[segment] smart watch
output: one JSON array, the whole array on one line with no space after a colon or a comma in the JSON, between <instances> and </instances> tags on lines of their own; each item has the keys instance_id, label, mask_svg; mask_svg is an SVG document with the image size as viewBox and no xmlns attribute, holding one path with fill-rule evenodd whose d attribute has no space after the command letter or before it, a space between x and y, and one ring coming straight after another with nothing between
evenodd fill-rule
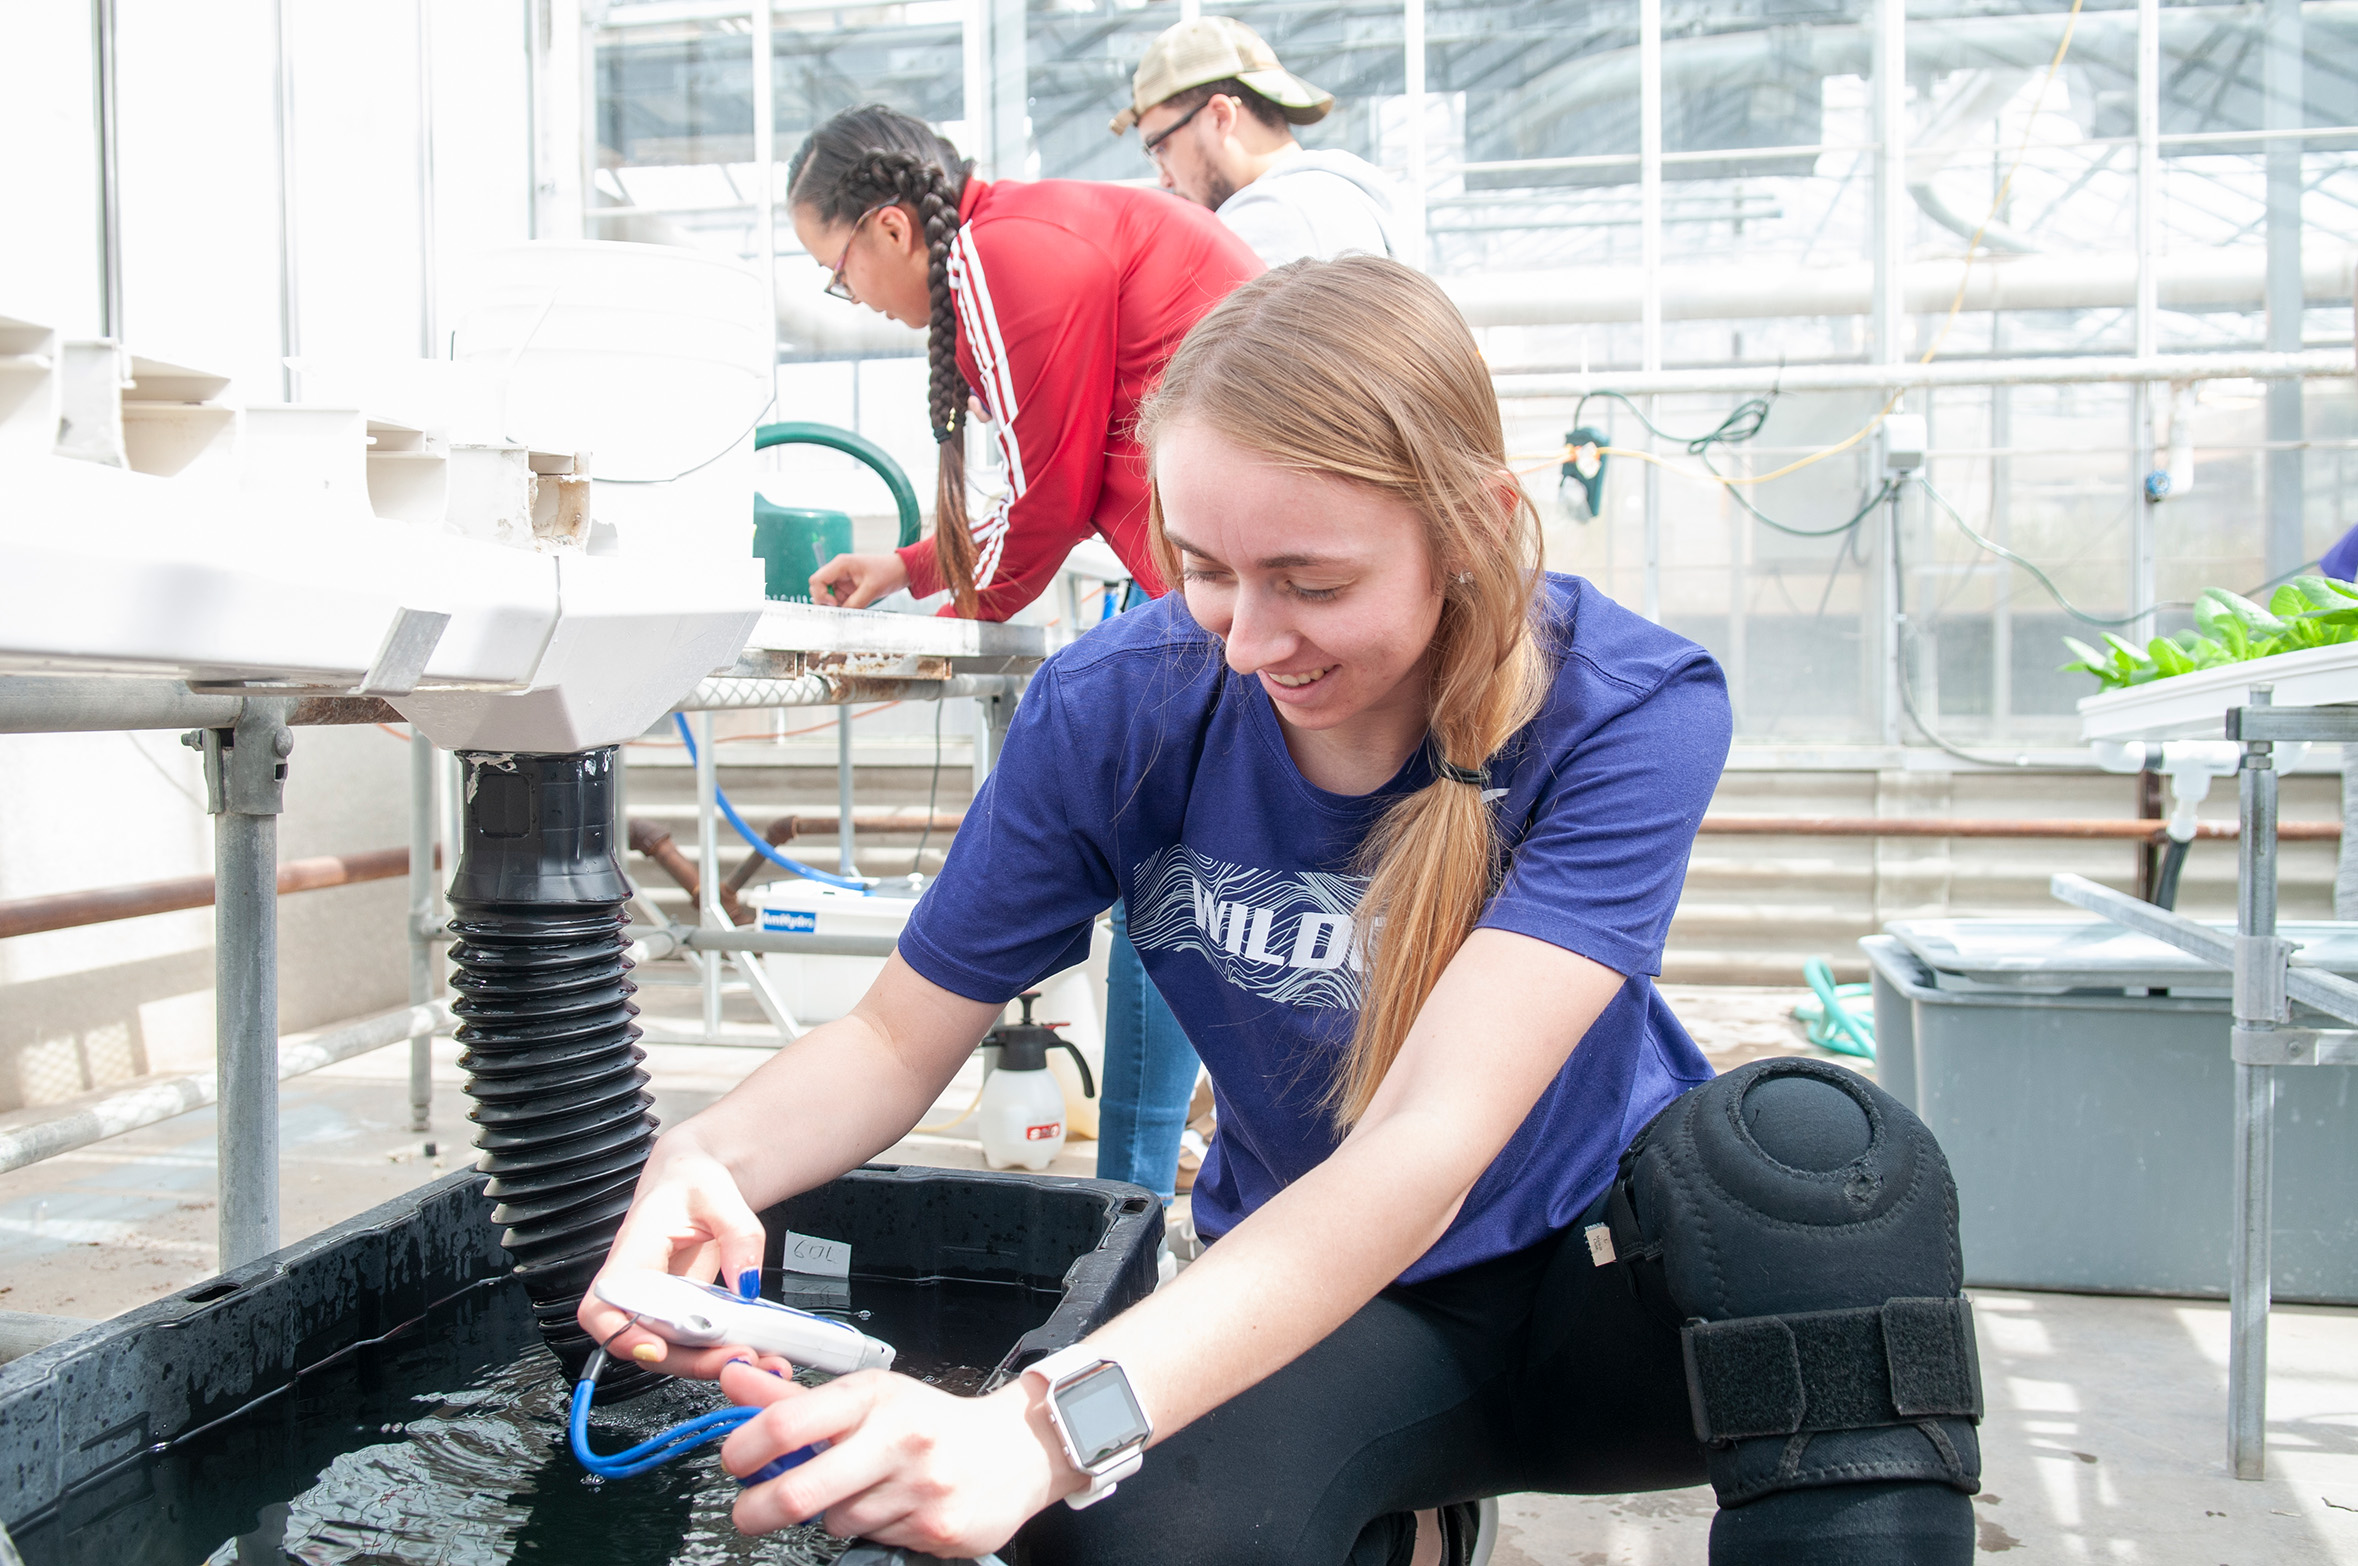
<instances>
[{"instance_id":1,"label":"smart watch","mask_svg":"<svg viewBox=\"0 0 2358 1566\"><path fill-rule=\"evenodd\" d=\"M1025 1374L1041 1376L1047 1388L1046 1408L1068 1460L1090 1479L1087 1489L1064 1498L1066 1506L1080 1511L1113 1493L1118 1483L1139 1471L1153 1429L1134 1394L1122 1365L1083 1344L1053 1353L1027 1367Z\"/></svg>"}]
</instances>

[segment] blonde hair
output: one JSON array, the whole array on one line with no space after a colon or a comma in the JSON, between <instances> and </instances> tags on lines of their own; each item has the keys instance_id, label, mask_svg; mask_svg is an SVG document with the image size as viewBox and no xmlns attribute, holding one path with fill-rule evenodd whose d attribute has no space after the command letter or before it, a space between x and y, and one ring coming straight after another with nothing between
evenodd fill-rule
<instances>
[{"instance_id":1,"label":"blonde hair","mask_svg":"<svg viewBox=\"0 0 2358 1566\"><path fill-rule=\"evenodd\" d=\"M1443 601L1432 643L1430 744L1436 763L1476 773L1537 713L1553 671L1532 620L1540 573L1540 517L1507 474L1502 423L1488 373L1465 322L1447 296L1424 275L1391 260L1357 255L1332 261L1291 263L1237 288L1189 333L1140 416L1139 436L1151 455L1158 436L1184 420L1283 466L1361 484L1407 503L1426 520L1429 558ZM1336 1121L1346 1128L1363 1116L1439 977L1474 927L1500 870L1501 847L1480 788L1439 774L1434 782L1393 804L1367 838L1360 864L1371 880L1354 921L1367 963L1355 1037L1326 1097ZM1156 491L1150 488L1150 542L1167 582L1182 580Z\"/></svg>"}]
</instances>

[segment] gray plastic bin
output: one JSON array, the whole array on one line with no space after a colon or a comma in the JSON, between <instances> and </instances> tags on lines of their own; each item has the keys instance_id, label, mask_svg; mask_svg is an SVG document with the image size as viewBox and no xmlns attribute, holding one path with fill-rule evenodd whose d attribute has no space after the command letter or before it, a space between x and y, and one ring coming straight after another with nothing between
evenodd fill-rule
<instances>
[{"instance_id":1,"label":"gray plastic bin","mask_svg":"<svg viewBox=\"0 0 2358 1566\"><path fill-rule=\"evenodd\" d=\"M1880 1082L1923 1116L1956 1170L1966 1279L1978 1285L2107 1292L2224 1296L2227 1290L2232 1190L2232 1068L2226 999L2094 990L2058 994L1943 986L1958 976L1938 973L1893 934L1860 942L1872 968ZM2278 1072L2273 1265L2276 1299L2338 1304L2358 1301L2358 1070L2319 1068Z\"/></svg>"}]
</instances>

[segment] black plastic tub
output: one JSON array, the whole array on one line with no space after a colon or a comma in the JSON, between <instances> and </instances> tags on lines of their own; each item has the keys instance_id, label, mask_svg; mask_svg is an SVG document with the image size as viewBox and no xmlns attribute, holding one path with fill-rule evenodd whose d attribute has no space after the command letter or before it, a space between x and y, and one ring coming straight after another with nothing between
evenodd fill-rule
<instances>
[{"instance_id":1,"label":"black plastic tub","mask_svg":"<svg viewBox=\"0 0 2358 1566\"><path fill-rule=\"evenodd\" d=\"M506 1368L547 1357L473 1171L460 1172L263 1259L0 1366L0 1517L33 1565L194 1560L259 1528L341 1454L397 1431L417 1405L471 1375L496 1388ZM1153 1289L1163 1224L1159 1202L1135 1186L1036 1175L872 1165L764 1213L771 1241L766 1292L778 1292L777 1266L787 1231L850 1243L854 1303L865 1289L883 1304L867 1328L895 1343L906 1361L962 1357L974 1391L1081 1337ZM568 1458L550 1455L526 1485L552 1513L581 1506L581 1474ZM227 1559L287 1559L237 1548ZM399 1549L370 1559L411 1559Z\"/></svg>"}]
</instances>

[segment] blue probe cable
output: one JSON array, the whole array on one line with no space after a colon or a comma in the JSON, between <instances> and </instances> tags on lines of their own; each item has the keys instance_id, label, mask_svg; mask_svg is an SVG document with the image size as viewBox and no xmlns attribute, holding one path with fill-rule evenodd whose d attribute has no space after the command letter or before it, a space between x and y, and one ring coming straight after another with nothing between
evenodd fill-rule
<instances>
[{"instance_id":1,"label":"blue probe cable","mask_svg":"<svg viewBox=\"0 0 2358 1566\"><path fill-rule=\"evenodd\" d=\"M780 854L744 822L716 781L714 792L718 808L728 821L755 850L776 865L803 877L837 888L871 896L871 889L860 881L829 874ZM684 715L673 713L675 724L686 746L692 765L697 759L697 750Z\"/></svg>"},{"instance_id":2,"label":"blue probe cable","mask_svg":"<svg viewBox=\"0 0 2358 1566\"><path fill-rule=\"evenodd\" d=\"M574 1455L586 1470L606 1480L638 1476L712 1441L725 1437L759 1412L755 1407L733 1406L702 1415L616 1454L596 1455L589 1447L589 1418L597 1373L603 1368L604 1350L597 1350L573 1392L569 1427L570 1444Z\"/></svg>"},{"instance_id":3,"label":"blue probe cable","mask_svg":"<svg viewBox=\"0 0 2358 1566\"><path fill-rule=\"evenodd\" d=\"M731 1433L762 1411L757 1407L734 1405L696 1417L618 1453L600 1455L589 1446L589 1416L597 1380L609 1357L602 1345L590 1357L572 1395L568 1432L572 1453L585 1469L604 1480L637 1476ZM769 1480L817 1455L825 1443L817 1443L786 1454L737 1482L744 1488ZM749 1269L740 1277L738 1290L745 1298L758 1298L759 1272Z\"/></svg>"}]
</instances>

